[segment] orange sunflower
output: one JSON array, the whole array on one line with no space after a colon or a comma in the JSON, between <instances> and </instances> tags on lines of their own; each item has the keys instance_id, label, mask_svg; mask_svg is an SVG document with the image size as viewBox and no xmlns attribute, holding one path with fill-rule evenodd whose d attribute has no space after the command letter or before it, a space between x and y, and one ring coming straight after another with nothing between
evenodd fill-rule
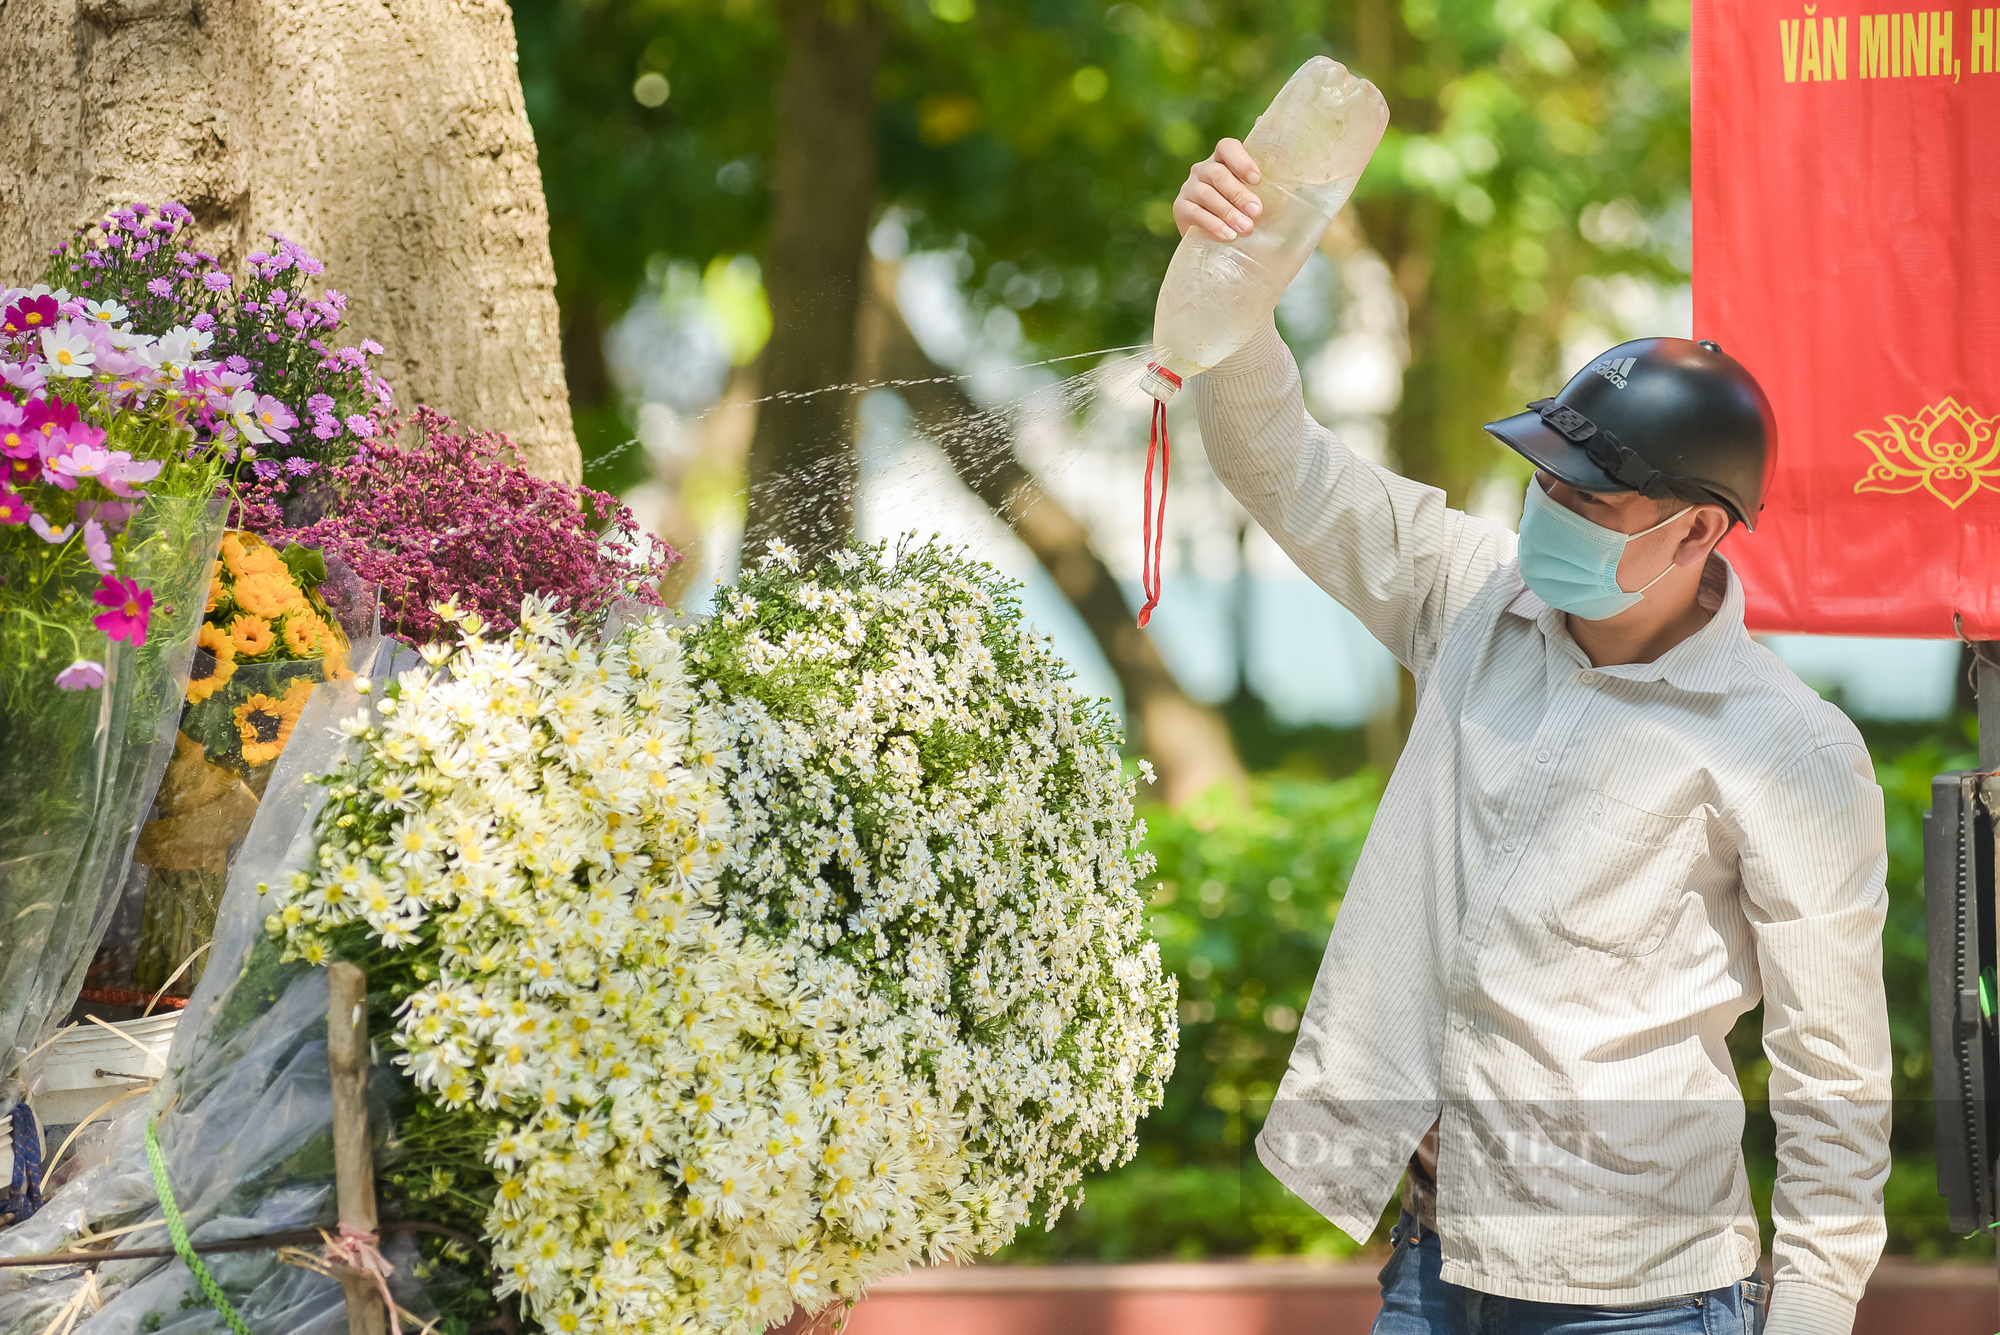
<instances>
[{"instance_id":1,"label":"orange sunflower","mask_svg":"<svg viewBox=\"0 0 2000 1335\"><path fill-rule=\"evenodd\" d=\"M275 619L288 613L304 609L306 605L300 592L282 567L276 574L260 571L242 576L236 581L233 592L237 602L245 611L266 619Z\"/></svg>"},{"instance_id":2,"label":"orange sunflower","mask_svg":"<svg viewBox=\"0 0 2000 1335\"><path fill-rule=\"evenodd\" d=\"M222 565L227 568L232 577L240 577L244 572L243 563L245 556L245 548L242 540L246 535L235 531L225 532L221 541L219 558Z\"/></svg>"},{"instance_id":3,"label":"orange sunflower","mask_svg":"<svg viewBox=\"0 0 2000 1335\"><path fill-rule=\"evenodd\" d=\"M312 611L298 611L289 616L284 623L282 637L287 652L294 659L309 659L321 657L327 652L329 638L326 624Z\"/></svg>"},{"instance_id":4,"label":"orange sunflower","mask_svg":"<svg viewBox=\"0 0 2000 1335\"><path fill-rule=\"evenodd\" d=\"M220 549L222 562L236 580L259 574L286 575L286 569L279 554L254 535L243 531L231 531L224 536Z\"/></svg>"},{"instance_id":5,"label":"orange sunflower","mask_svg":"<svg viewBox=\"0 0 2000 1335\"><path fill-rule=\"evenodd\" d=\"M218 560L212 570L208 590L205 614L213 613L219 604L228 597L228 589L221 578L221 564Z\"/></svg>"},{"instance_id":6,"label":"orange sunflower","mask_svg":"<svg viewBox=\"0 0 2000 1335\"><path fill-rule=\"evenodd\" d=\"M235 646L230 636L218 627L204 623L200 628L187 694L188 703L198 703L207 698L223 685L235 672Z\"/></svg>"},{"instance_id":7,"label":"orange sunflower","mask_svg":"<svg viewBox=\"0 0 2000 1335\"><path fill-rule=\"evenodd\" d=\"M280 698L257 692L232 712L241 739L243 761L248 768L256 768L273 760L283 751L314 685L306 678L294 678Z\"/></svg>"},{"instance_id":8,"label":"orange sunflower","mask_svg":"<svg viewBox=\"0 0 2000 1335\"><path fill-rule=\"evenodd\" d=\"M229 628L229 636L237 653L250 658L266 653L272 647L275 638L269 622L259 615L245 614L234 617Z\"/></svg>"}]
</instances>

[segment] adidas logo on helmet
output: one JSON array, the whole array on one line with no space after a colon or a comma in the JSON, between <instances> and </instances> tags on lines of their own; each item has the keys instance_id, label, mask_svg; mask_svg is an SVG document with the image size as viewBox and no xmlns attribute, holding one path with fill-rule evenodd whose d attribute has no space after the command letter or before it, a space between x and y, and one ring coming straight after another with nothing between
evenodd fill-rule
<instances>
[{"instance_id":1,"label":"adidas logo on helmet","mask_svg":"<svg viewBox=\"0 0 2000 1335\"><path fill-rule=\"evenodd\" d=\"M1619 359L1607 359L1596 364L1591 369L1620 390L1628 386L1628 378L1637 361L1636 357L1626 357Z\"/></svg>"}]
</instances>

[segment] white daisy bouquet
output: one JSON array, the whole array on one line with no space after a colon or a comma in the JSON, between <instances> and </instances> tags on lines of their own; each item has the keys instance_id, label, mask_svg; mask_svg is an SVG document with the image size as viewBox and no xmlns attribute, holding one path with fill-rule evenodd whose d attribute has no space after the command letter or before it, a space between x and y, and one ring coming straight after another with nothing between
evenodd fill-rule
<instances>
[{"instance_id":1,"label":"white daisy bouquet","mask_svg":"<svg viewBox=\"0 0 2000 1335\"><path fill-rule=\"evenodd\" d=\"M375 689L373 710L352 720L347 758L329 774L313 862L272 888L271 939L307 965L340 955L365 966L415 1102L400 1118L382 1178L390 1212L475 1229L491 1241L500 1284L541 1328L559 1331L755 1331L854 1299L879 1276L997 1249L1035 1214L1048 1221L1080 1195L1083 1172L1130 1157L1137 1119L1160 1100L1175 1049L1175 990L1145 929L1139 825L1106 707L1080 698L995 571L930 545L900 552L851 550L807 574L782 547L691 628L651 616L604 636L579 634L533 599L512 635L488 640L475 617L444 608L461 639Z\"/></svg>"}]
</instances>

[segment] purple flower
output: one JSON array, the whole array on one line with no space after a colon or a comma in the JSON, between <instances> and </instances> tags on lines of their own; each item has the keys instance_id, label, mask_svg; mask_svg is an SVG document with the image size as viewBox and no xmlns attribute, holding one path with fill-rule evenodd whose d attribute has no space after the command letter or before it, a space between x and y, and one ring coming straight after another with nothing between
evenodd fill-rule
<instances>
[{"instance_id":1,"label":"purple flower","mask_svg":"<svg viewBox=\"0 0 2000 1335\"><path fill-rule=\"evenodd\" d=\"M203 276L203 285L212 292L222 292L228 290L232 284L232 279L229 274L218 271L211 271Z\"/></svg>"},{"instance_id":2,"label":"purple flower","mask_svg":"<svg viewBox=\"0 0 2000 1335\"><path fill-rule=\"evenodd\" d=\"M356 436L365 439L372 437L376 432L375 422L364 414L353 414L348 417L345 422L347 429Z\"/></svg>"},{"instance_id":3,"label":"purple flower","mask_svg":"<svg viewBox=\"0 0 2000 1335\"><path fill-rule=\"evenodd\" d=\"M32 508L23 498L3 484L0 484L0 525L17 525L27 522L34 514Z\"/></svg>"},{"instance_id":4,"label":"purple flower","mask_svg":"<svg viewBox=\"0 0 2000 1335\"><path fill-rule=\"evenodd\" d=\"M255 251L250 253L247 258L249 265L261 267L271 262L271 256L263 251Z\"/></svg>"},{"instance_id":5,"label":"purple flower","mask_svg":"<svg viewBox=\"0 0 2000 1335\"><path fill-rule=\"evenodd\" d=\"M259 457L252 462L252 469L259 481L270 482L279 478L281 474L281 466L278 461Z\"/></svg>"},{"instance_id":6,"label":"purple flower","mask_svg":"<svg viewBox=\"0 0 2000 1335\"><path fill-rule=\"evenodd\" d=\"M285 459L284 465L287 472L295 476L308 476L317 470L319 466L316 461L301 457L295 456Z\"/></svg>"},{"instance_id":7,"label":"purple flower","mask_svg":"<svg viewBox=\"0 0 2000 1335\"><path fill-rule=\"evenodd\" d=\"M27 521L29 528L46 542L53 545L66 542L76 532L76 525L51 525L44 517L37 513L31 513Z\"/></svg>"},{"instance_id":8,"label":"purple flower","mask_svg":"<svg viewBox=\"0 0 2000 1335\"><path fill-rule=\"evenodd\" d=\"M340 424L331 414L321 414L314 417L313 433L315 437L323 441L333 439L340 434Z\"/></svg>"},{"instance_id":9,"label":"purple flower","mask_svg":"<svg viewBox=\"0 0 2000 1335\"><path fill-rule=\"evenodd\" d=\"M223 362L226 369L236 374L247 374L250 370L250 363L240 355L232 355Z\"/></svg>"},{"instance_id":10,"label":"purple flower","mask_svg":"<svg viewBox=\"0 0 2000 1335\"><path fill-rule=\"evenodd\" d=\"M336 405L332 397L323 393L311 395L307 402L307 410L316 417L330 414Z\"/></svg>"},{"instance_id":11,"label":"purple flower","mask_svg":"<svg viewBox=\"0 0 2000 1335\"><path fill-rule=\"evenodd\" d=\"M302 329L305 323L303 315L297 310L287 311L283 318L285 325L294 330Z\"/></svg>"},{"instance_id":12,"label":"purple flower","mask_svg":"<svg viewBox=\"0 0 2000 1335\"><path fill-rule=\"evenodd\" d=\"M346 347L338 350L337 356L340 362L348 367L357 369L365 365L365 355L358 347Z\"/></svg>"},{"instance_id":13,"label":"purple flower","mask_svg":"<svg viewBox=\"0 0 2000 1335\"><path fill-rule=\"evenodd\" d=\"M96 689L102 686L106 676L104 666L95 660L78 659L55 675L54 683L59 689L70 690Z\"/></svg>"},{"instance_id":14,"label":"purple flower","mask_svg":"<svg viewBox=\"0 0 2000 1335\"><path fill-rule=\"evenodd\" d=\"M274 289L270 295L270 305L274 308L282 309L287 303L290 295L283 289Z\"/></svg>"},{"instance_id":15,"label":"purple flower","mask_svg":"<svg viewBox=\"0 0 2000 1335\"><path fill-rule=\"evenodd\" d=\"M384 350L382 346L371 338L364 338L359 345L363 352L372 355L380 355Z\"/></svg>"},{"instance_id":16,"label":"purple flower","mask_svg":"<svg viewBox=\"0 0 2000 1335\"><path fill-rule=\"evenodd\" d=\"M386 433L333 470L331 484L346 504L308 529L272 533L275 545L294 541L340 556L363 578L383 585L383 629L417 643L432 638L441 630L429 606L450 596L477 609L496 629L512 628L524 592L544 593L585 612L658 581L675 555L639 542L636 520L615 498L571 485L536 479L511 459L512 447L503 436L460 434L448 418L420 407L411 421L418 438L402 445Z\"/></svg>"},{"instance_id":17,"label":"purple flower","mask_svg":"<svg viewBox=\"0 0 2000 1335\"><path fill-rule=\"evenodd\" d=\"M146 290L154 296L164 298L170 296L172 291L172 285L169 280L163 277L157 277L146 283Z\"/></svg>"},{"instance_id":18,"label":"purple flower","mask_svg":"<svg viewBox=\"0 0 2000 1335\"><path fill-rule=\"evenodd\" d=\"M111 544L103 526L94 518L83 521L83 535L85 551L92 563L102 574L109 575L115 573Z\"/></svg>"},{"instance_id":19,"label":"purple flower","mask_svg":"<svg viewBox=\"0 0 2000 1335\"><path fill-rule=\"evenodd\" d=\"M216 324L215 317L207 311L203 311L195 316L191 323L195 330L205 332L211 330Z\"/></svg>"}]
</instances>

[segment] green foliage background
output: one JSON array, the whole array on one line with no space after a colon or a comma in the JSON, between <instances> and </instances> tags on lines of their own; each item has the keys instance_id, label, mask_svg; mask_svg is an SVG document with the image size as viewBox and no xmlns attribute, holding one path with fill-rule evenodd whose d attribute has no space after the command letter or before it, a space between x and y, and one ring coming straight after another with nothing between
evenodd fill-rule
<instances>
[{"instance_id":1,"label":"green foliage background","mask_svg":"<svg viewBox=\"0 0 2000 1335\"><path fill-rule=\"evenodd\" d=\"M1048 1233L1027 1233L1002 1255L1015 1260L1115 1260L1259 1253L1352 1254L1360 1249L1285 1192L1256 1161L1249 1145L1276 1090L1331 925L1381 792L1379 774L1367 771L1339 780L1270 776L1260 779L1249 810L1218 803L1149 812L1149 846L1158 859L1154 925L1183 996L1180 1056L1164 1107L1141 1126L1141 1151L1132 1163L1089 1182L1086 1204ZM1877 742L1875 767L1887 801L1890 909L1883 942L1895 1062L1894 1165L1887 1191L1891 1252L1932 1258L1992 1256L1992 1239L1954 1235L1935 1189L1921 816L1929 804L1931 775L1976 762L1964 728L1916 740ZM1761 1099L1770 1073L1760 1048L1761 1008L1743 1017L1730 1041L1750 1111L1745 1139L1750 1175L1769 1246L1768 1197L1774 1169L1773 1133Z\"/></svg>"},{"instance_id":2,"label":"green foliage background","mask_svg":"<svg viewBox=\"0 0 2000 1335\"><path fill-rule=\"evenodd\" d=\"M1147 338L1159 278L1176 242L1170 203L1190 168L1222 135L1242 136L1289 75L1310 56L1328 53L1376 81L1391 103L1392 126L1358 191L1353 217L1389 267L1409 311L1411 360L1389 438L1402 470L1462 497L1505 460L1478 425L1549 388L1578 280L1622 274L1679 283L1688 275L1688 0L916 0L851 0L880 10L889 34L875 91L881 170L875 213L898 218L915 248L960 252L961 285L977 312L1011 312L1040 355L1072 355ZM609 388L600 339L660 264L763 252L777 131L771 92L784 56L777 0L512 0L524 91L544 175L571 393L591 484L616 490L638 479L636 451L614 452L630 433ZM664 75L672 94L656 107L637 101L636 80Z\"/></svg>"}]
</instances>

